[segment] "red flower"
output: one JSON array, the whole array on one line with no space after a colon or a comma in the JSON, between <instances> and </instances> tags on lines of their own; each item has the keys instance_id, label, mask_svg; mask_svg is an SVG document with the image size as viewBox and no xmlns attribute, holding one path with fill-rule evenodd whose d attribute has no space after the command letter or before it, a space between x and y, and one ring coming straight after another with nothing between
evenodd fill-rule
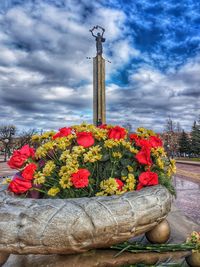
<instances>
[{"instance_id":1,"label":"red flower","mask_svg":"<svg viewBox=\"0 0 200 267\"><path fill-rule=\"evenodd\" d=\"M153 146L153 148L162 147L163 145L162 141L159 137L155 136L151 136L149 142L152 148Z\"/></svg>"},{"instance_id":2,"label":"red flower","mask_svg":"<svg viewBox=\"0 0 200 267\"><path fill-rule=\"evenodd\" d=\"M72 131L71 128L63 127L64 128L60 128L58 133L57 133L53 136L53 140L54 139L61 137L65 137L71 134Z\"/></svg>"},{"instance_id":3,"label":"red flower","mask_svg":"<svg viewBox=\"0 0 200 267\"><path fill-rule=\"evenodd\" d=\"M110 139L114 139L118 140L124 138L126 134L126 130L123 128L118 126L114 126L116 127L111 128L108 133L108 138Z\"/></svg>"},{"instance_id":4,"label":"red flower","mask_svg":"<svg viewBox=\"0 0 200 267\"><path fill-rule=\"evenodd\" d=\"M22 177L26 180L32 180L33 178L34 173L37 168L37 165L35 163L31 163L29 164L28 164L22 172Z\"/></svg>"},{"instance_id":5,"label":"red flower","mask_svg":"<svg viewBox=\"0 0 200 267\"><path fill-rule=\"evenodd\" d=\"M138 184L136 188L136 190L140 190L144 187L143 184L139 183Z\"/></svg>"},{"instance_id":6,"label":"red flower","mask_svg":"<svg viewBox=\"0 0 200 267\"><path fill-rule=\"evenodd\" d=\"M32 185L30 181L29 180L25 180L21 178L16 176L17 177L13 179L10 183L8 187L8 190L15 193L15 194L19 194L27 192L31 187L32 189Z\"/></svg>"},{"instance_id":7,"label":"red flower","mask_svg":"<svg viewBox=\"0 0 200 267\"><path fill-rule=\"evenodd\" d=\"M141 185L142 184L144 186L157 185L158 183L158 177L157 173L155 173L150 171L146 171L146 172L141 173L139 177L139 181Z\"/></svg>"},{"instance_id":8,"label":"red flower","mask_svg":"<svg viewBox=\"0 0 200 267\"><path fill-rule=\"evenodd\" d=\"M103 129L107 129L107 124L102 124L98 126L98 128Z\"/></svg>"},{"instance_id":9,"label":"red flower","mask_svg":"<svg viewBox=\"0 0 200 267\"><path fill-rule=\"evenodd\" d=\"M86 169L79 169L77 172L72 174L71 180L75 188L83 188L88 186L89 182L89 181L88 177L90 176L90 172Z\"/></svg>"},{"instance_id":10,"label":"red flower","mask_svg":"<svg viewBox=\"0 0 200 267\"><path fill-rule=\"evenodd\" d=\"M86 148L91 146L93 145L95 141L92 135L92 133L88 132L80 132L78 133L77 134L77 143L82 146Z\"/></svg>"},{"instance_id":11,"label":"red flower","mask_svg":"<svg viewBox=\"0 0 200 267\"><path fill-rule=\"evenodd\" d=\"M139 138L137 134L130 134L129 137L130 139L135 141L136 142Z\"/></svg>"},{"instance_id":12,"label":"red flower","mask_svg":"<svg viewBox=\"0 0 200 267\"><path fill-rule=\"evenodd\" d=\"M119 179L115 178L116 183L117 181L118 186L118 190L120 190L121 192L123 185L124 187L124 183Z\"/></svg>"},{"instance_id":13,"label":"red flower","mask_svg":"<svg viewBox=\"0 0 200 267\"><path fill-rule=\"evenodd\" d=\"M26 160L30 157L34 157L34 149L30 147L28 146L30 145L26 145L24 146L19 150L15 150L12 156L8 162L8 165L11 166L9 167L13 169L17 169L21 167L22 167Z\"/></svg>"},{"instance_id":14,"label":"red flower","mask_svg":"<svg viewBox=\"0 0 200 267\"><path fill-rule=\"evenodd\" d=\"M141 150L137 153L135 157L140 164L143 164L151 166L152 162L150 155L151 155L150 148L147 146L143 146Z\"/></svg>"}]
</instances>

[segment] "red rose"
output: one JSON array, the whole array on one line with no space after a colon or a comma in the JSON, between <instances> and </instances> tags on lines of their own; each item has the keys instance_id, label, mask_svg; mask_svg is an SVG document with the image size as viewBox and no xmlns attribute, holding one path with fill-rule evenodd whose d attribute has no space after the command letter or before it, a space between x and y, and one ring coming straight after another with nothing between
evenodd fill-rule
<instances>
[{"instance_id":1,"label":"red rose","mask_svg":"<svg viewBox=\"0 0 200 267\"><path fill-rule=\"evenodd\" d=\"M17 177L13 179L10 183L8 187L8 190L15 193L15 194L19 194L27 192L31 187L32 189L32 185L30 181L22 179L22 178L15 176Z\"/></svg>"},{"instance_id":2,"label":"red rose","mask_svg":"<svg viewBox=\"0 0 200 267\"><path fill-rule=\"evenodd\" d=\"M92 135L92 133L88 132L80 132L78 133L77 134L77 143L82 146L86 148L91 146L93 145L95 141Z\"/></svg>"},{"instance_id":3,"label":"red rose","mask_svg":"<svg viewBox=\"0 0 200 267\"><path fill-rule=\"evenodd\" d=\"M124 187L124 183L119 179L115 178L116 183L117 181L118 186L118 190L120 190L121 192L123 185Z\"/></svg>"},{"instance_id":4,"label":"red rose","mask_svg":"<svg viewBox=\"0 0 200 267\"><path fill-rule=\"evenodd\" d=\"M116 127L111 128L108 133L108 138L110 139L114 139L118 140L124 138L126 134L126 130L123 128L118 126L114 126Z\"/></svg>"},{"instance_id":5,"label":"red rose","mask_svg":"<svg viewBox=\"0 0 200 267\"><path fill-rule=\"evenodd\" d=\"M158 183L158 177L157 173L151 172L152 171L148 171L141 173L139 176L139 182L144 186L157 185Z\"/></svg>"},{"instance_id":6,"label":"red rose","mask_svg":"<svg viewBox=\"0 0 200 267\"><path fill-rule=\"evenodd\" d=\"M152 162L150 155L151 155L150 148L147 146L143 146L141 150L137 153L135 157L140 164L143 164L151 166Z\"/></svg>"},{"instance_id":7,"label":"red rose","mask_svg":"<svg viewBox=\"0 0 200 267\"><path fill-rule=\"evenodd\" d=\"M89 181L88 177L90 176L90 172L86 169L79 169L77 172L72 174L71 180L75 188L83 188L88 186L89 182Z\"/></svg>"},{"instance_id":8,"label":"red rose","mask_svg":"<svg viewBox=\"0 0 200 267\"><path fill-rule=\"evenodd\" d=\"M16 169L21 168L25 162L29 157L34 157L34 149L30 147L28 146L30 145L24 145L20 150L16 150L14 151L12 156L8 162L7 164L11 167L9 168Z\"/></svg>"},{"instance_id":9,"label":"red rose","mask_svg":"<svg viewBox=\"0 0 200 267\"><path fill-rule=\"evenodd\" d=\"M163 145L162 141L159 137L155 136L151 136L149 142L152 148L153 146L153 148L162 147Z\"/></svg>"},{"instance_id":10,"label":"red rose","mask_svg":"<svg viewBox=\"0 0 200 267\"><path fill-rule=\"evenodd\" d=\"M22 172L22 177L26 180L32 180L33 178L34 173L37 168L37 165L35 163L31 163L27 165Z\"/></svg>"},{"instance_id":11,"label":"red rose","mask_svg":"<svg viewBox=\"0 0 200 267\"><path fill-rule=\"evenodd\" d=\"M57 133L53 136L53 140L54 139L61 137L65 137L71 134L72 131L71 128L63 127L64 128L60 128L58 133Z\"/></svg>"}]
</instances>

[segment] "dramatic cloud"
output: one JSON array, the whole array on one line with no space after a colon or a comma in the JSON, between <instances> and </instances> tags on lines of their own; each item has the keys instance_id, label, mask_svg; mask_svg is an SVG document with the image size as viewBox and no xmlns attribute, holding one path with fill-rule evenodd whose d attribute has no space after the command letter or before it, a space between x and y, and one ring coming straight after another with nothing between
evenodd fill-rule
<instances>
[{"instance_id":1,"label":"dramatic cloud","mask_svg":"<svg viewBox=\"0 0 200 267\"><path fill-rule=\"evenodd\" d=\"M92 122L92 61L86 58L95 56L95 45L94 40L88 30L98 24L106 28L104 51L104 57L111 62L106 65L107 118L109 123L123 124L129 121L135 127L142 125L161 131L167 117L171 116L174 120L179 121L186 130L190 129L193 121L198 117L200 105L200 78L199 74L200 64L200 40L199 36L200 26L200 5L194 0L189 2L185 0L179 5L174 0L151 3L146 0L128 1L112 0L108 1L66 0L12 0L1 0L0 6L0 86L1 124L13 123L19 128L58 128L62 126L83 121Z\"/></svg>"}]
</instances>

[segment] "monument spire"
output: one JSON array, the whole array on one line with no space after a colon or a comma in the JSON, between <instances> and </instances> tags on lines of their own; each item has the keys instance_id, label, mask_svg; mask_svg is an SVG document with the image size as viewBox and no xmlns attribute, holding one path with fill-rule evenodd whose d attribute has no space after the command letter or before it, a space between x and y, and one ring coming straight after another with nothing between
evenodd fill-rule
<instances>
[{"instance_id":1,"label":"monument spire","mask_svg":"<svg viewBox=\"0 0 200 267\"><path fill-rule=\"evenodd\" d=\"M106 110L105 89L105 59L102 57L103 49L102 43L105 42L105 38L103 37L105 30L105 29L98 25L93 27L90 31L93 37L95 37L96 43L96 55L93 59L93 121L94 125L98 126L106 123L106 115L105 108ZM96 35L95 36L94 31L98 31Z\"/></svg>"}]
</instances>

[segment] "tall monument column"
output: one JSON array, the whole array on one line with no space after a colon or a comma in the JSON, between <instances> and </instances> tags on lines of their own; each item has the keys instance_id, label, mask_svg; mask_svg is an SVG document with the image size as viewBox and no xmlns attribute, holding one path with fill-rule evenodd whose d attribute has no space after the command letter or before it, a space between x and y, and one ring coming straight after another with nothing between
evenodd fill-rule
<instances>
[{"instance_id":1,"label":"tall monument column","mask_svg":"<svg viewBox=\"0 0 200 267\"><path fill-rule=\"evenodd\" d=\"M95 37L96 43L97 54L96 55L93 59L93 121L94 125L98 126L106 123L106 108L105 89L105 60L102 56L103 50L102 46L102 42L105 42L105 38L103 36L105 30L101 27L100 26L96 26L90 30L93 36ZM102 33L98 32L96 36L93 32L93 31L99 29L103 32Z\"/></svg>"}]
</instances>

